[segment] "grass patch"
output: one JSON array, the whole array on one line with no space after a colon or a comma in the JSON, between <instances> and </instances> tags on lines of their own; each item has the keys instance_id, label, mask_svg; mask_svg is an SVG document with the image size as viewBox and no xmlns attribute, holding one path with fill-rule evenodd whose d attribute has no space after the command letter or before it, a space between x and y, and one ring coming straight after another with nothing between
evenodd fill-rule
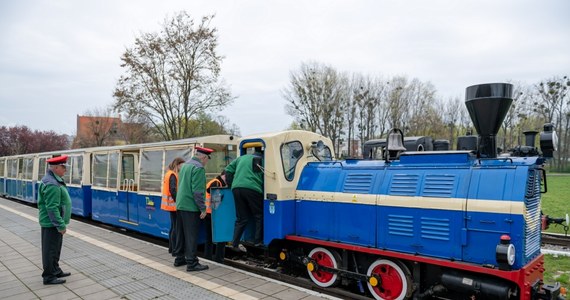
<instances>
[{"instance_id":1,"label":"grass patch","mask_svg":"<svg viewBox=\"0 0 570 300\"><path fill-rule=\"evenodd\" d=\"M544 214L548 215L552 218L565 218L566 213L570 214L570 174L551 174L547 174L547 193L542 195L542 210ZM564 233L564 228L560 225L551 225L547 232L558 233Z\"/></svg>"},{"instance_id":2,"label":"grass patch","mask_svg":"<svg viewBox=\"0 0 570 300\"><path fill-rule=\"evenodd\" d=\"M544 282L551 284L555 282L560 282L561 286L567 288L565 289L570 289L570 256L544 255L545 263L545 268L546 270L544 274Z\"/></svg>"}]
</instances>

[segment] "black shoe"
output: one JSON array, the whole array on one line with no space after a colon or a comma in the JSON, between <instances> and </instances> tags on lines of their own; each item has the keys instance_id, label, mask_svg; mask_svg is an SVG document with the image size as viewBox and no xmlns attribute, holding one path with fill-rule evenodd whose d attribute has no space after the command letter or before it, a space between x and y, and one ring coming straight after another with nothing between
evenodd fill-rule
<instances>
[{"instance_id":1,"label":"black shoe","mask_svg":"<svg viewBox=\"0 0 570 300\"><path fill-rule=\"evenodd\" d=\"M43 281L44 285L49 285L62 284L66 282L66 280L64 279L59 279L55 278L57 279L53 279L49 281Z\"/></svg>"},{"instance_id":2,"label":"black shoe","mask_svg":"<svg viewBox=\"0 0 570 300\"><path fill-rule=\"evenodd\" d=\"M196 265L192 267L188 266L186 269L187 272L200 271L206 270L209 269L209 266L205 265L202 265L198 263Z\"/></svg>"},{"instance_id":3,"label":"black shoe","mask_svg":"<svg viewBox=\"0 0 570 300\"><path fill-rule=\"evenodd\" d=\"M187 264L186 260L179 260L177 259L175 260L173 265L176 267L183 266L183 265L187 265Z\"/></svg>"},{"instance_id":4,"label":"black shoe","mask_svg":"<svg viewBox=\"0 0 570 300\"><path fill-rule=\"evenodd\" d=\"M71 275L71 273L69 272L63 272L55 276L58 278L66 277Z\"/></svg>"},{"instance_id":5,"label":"black shoe","mask_svg":"<svg viewBox=\"0 0 570 300\"><path fill-rule=\"evenodd\" d=\"M247 248L244 245L240 244L237 246L232 246L230 249L235 252L240 253L245 253L247 252Z\"/></svg>"}]
</instances>

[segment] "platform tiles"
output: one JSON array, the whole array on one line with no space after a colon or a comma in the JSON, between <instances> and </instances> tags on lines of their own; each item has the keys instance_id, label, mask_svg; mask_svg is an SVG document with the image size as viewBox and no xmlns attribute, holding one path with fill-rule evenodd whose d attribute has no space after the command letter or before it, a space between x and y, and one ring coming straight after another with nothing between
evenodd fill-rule
<instances>
[{"instance_id":1,"label":"platform tiles","mask_svg":"<svg viewBox=\"0 0 570 300\"><path fill-rule=\"evenodd\" d=\"M298 299L312 300L335 298L239 270L200 258L201 263L209 266L210 270L194 273L185 272L185 266L176 268L172 265L173 259L165 248L103 229L72 220L64 237L60 265L63 270L72 274L63 285L43 285L41 259L40 227L37 221L37 209L12 201L0 197L0 299L52 299L56 300L73 299L203 299Z\"/></svg>"}]
</instances>

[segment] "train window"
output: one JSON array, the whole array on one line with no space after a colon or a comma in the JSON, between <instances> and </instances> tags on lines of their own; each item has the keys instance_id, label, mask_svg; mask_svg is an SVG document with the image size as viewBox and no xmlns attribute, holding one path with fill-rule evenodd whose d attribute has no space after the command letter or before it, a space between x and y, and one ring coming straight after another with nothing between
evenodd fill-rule
<instances>
[{"instance_id":1,"label":"train window","mask_svg":"<svg viewBox=\"0 0 570 300\"><path fill-rule=\"evenodd\" d=\"M68 159L66 164L68 165L65 173L63 179L66 184L70 184L71 180L72 166L72 162L71 158L72 157L68 158Z\"/></svg>"},{"instance_id":2,"label":"train window","mask_svg":"<svg viewBox=\"0 0 570 300\"><path fill-rule=\"evenodd\" d=\"M332 154L331 149L327 146L321 141L317 142L317 147L312 150L313 155L320 161L331 161L332 159Z\"/></svg>"},{"instance_id":3,"label":"train window","mask_svg":"<svg viewBox=\"0 0 570 300\"><path fill-rule=\"evenodd\" d=\"M216 177L230 162L236 158L237 151L231 151L231 152L227 150L228 146L227 144L205 144L203 145L216 151L209 155L211 158L205 167L206 176L208 180Z\"/></svg>"},{"instance_id":4,"label":"train window","mask_svg":"<svg viewBox=\"0 0 570 300\"><path fill-rule=\"evenodd\" d=\"M2 157L2 159L0 159L0 177L4 177L5 165L5 161Z\"/></svg>"},{"instance_id":5,"label":"train window","mask_svg":"<svg viewBox=\"0 0 570 300\"><path fill-rule=\"evenodd\" d=\"M143 191L160 192L161 190L162 177L163 163L163 150L155 150L153 151L142 151L140 170L140 185L139 189Z\"/></svg>"},{"instance_id":6,"label":"train window","mask_svg":"<svg viewBox=\"0 0 570 300\"><path fill-rule=\"evenodd\" d=\"M40 181L45 175L47 171L46 169L47 167L46 158L39 158L39 168L37 180Z\"/></svg>"},{"instance_id":7,"label":"train window","mask_svg":"<svg viewBox=\"0 0 570 300\"><path fill-rule=\"evenodd\" d=\"M288 181L292 181L295 175L296 166L299 160L303 156L304 152L301 142L295 141L293 142L286 143L281 146L281 156L283 169L285 177Z\"/></svg>"},{"instance_id":8,"label":"train window","mask_svg":"<svg viewBox=\"0 0 570 300\"><path fill-rule=\"evenodd\" d=\"M165 155L164 168L165 172L168 168L168 166L175 158L180 157L187 161L192 157L192 152L190 147L185 147L187 148L179 149L169 149L165 150Z\"/></svg>"},{"instance_id":9,"label":"train window","mask_svg":"<svg viewBox=\"0 0 570 300\"><path fill-rule=\"evenodd\" d=\"M109 164L108 183L108 187L113 189L117 187L118 168L119 160L119 153L117 152L112 152L114 153L109 153Z\"/></svg>"},{"instance_id":10,"label":"train window","mask_svg":"<svg viewBox=\"0 0 570 300\"><path fill-rule=\"evenodd\" d=\"M18 170L18 159L10 159L12 160L8 160L8 178L17 178Z\"/></svg>"},{"instance_id":11,"label":"train window","mask_svg":"<svg viewBox=\"0 0 570 300\"><path fill-rule=\"evenodd\" d=\"M23 175L23 179L28 180L32 180L33 178L33 162L34 158L25 158L23 164L24 162Z\"/></svg>"},{"instance_id":12,"label":"train window","mask_svg":"<svg viewBox=\"0 0 570 300\"><path fill-rule=\"evenodd\" d=\"M93 176L92 185L96 187L107 187L107 177L108 163L109 157L108 159L108 154L95 154L93 161L93 168L92 172Z\"/></svg>"},{"instance_id":13,"label":"train window","mask_svg":"<svg viewBox=\"0 0 570 300\"><path fill-rule=\"evenodd\" d=\"M372 159L379 160L383 159L383 155L384 149L383 147L375 147L374 150Z\"/></svg>"},{"instance_id":14,"label":"train window","mask_svg":"<svg viewBox=\"0 0 570 300\"><path fill-rule=\"evenodd\" d=\"M120 182L122 183L125 179L130 180L134 180L135 178L135 154L125 153L122 157L122 172Z\"/></svg>"},{"instance_id":15,"label":"train window","mask_svg":"<svg viewBox=\"0 0 570 300\"><path fill-rule=\"evenodd\" d=\"M69 171L71 172L71 182L69 183L73 184L80 185L82 180L83 172L83 156L73 156L75 157L71 157L71 166Z\"/></svg>"}]
</instances>

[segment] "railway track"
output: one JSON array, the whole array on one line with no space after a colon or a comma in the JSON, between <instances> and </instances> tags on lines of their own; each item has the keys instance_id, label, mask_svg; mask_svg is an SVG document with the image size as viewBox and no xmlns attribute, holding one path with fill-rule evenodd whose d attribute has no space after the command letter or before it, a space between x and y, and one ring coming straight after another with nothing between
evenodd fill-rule
<instances>
[{"instance_id":1,"label":"railway track","mask_svg":"<svg viewBox=\"0 0 570 300\"><path fill-rule=\"evenodd\" d=\"M543 244L560 246L568 250L570 250L570 235L558 234L542 232L542 242Z\"/></svg>"}]
</instances>

